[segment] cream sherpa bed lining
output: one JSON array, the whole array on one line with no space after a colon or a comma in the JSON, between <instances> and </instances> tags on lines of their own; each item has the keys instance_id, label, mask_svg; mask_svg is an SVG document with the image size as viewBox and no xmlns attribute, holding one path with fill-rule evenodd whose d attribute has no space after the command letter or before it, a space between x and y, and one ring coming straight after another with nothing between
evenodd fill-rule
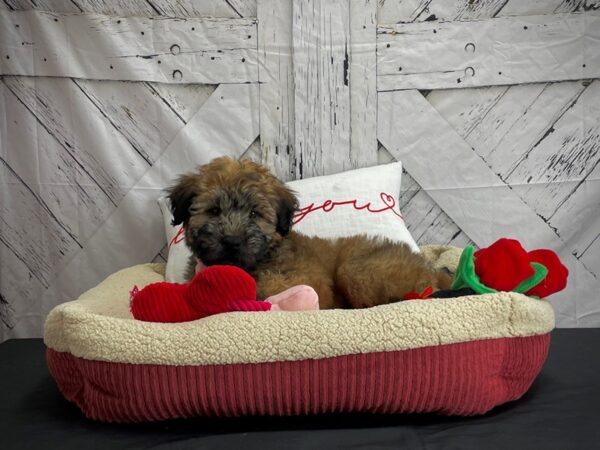
<instances>
[{"instance_id":1,"label":"cream sherpa bed lining","mask_svg":"<svg viewBox=\"0 0 600 450\"><path fill-rule=\"evenodd\" d=\"M49 314L45 327L45 344L54 350L93 360L140 364L190 365L253 363L315 359L370 352L394 351L477 340L545 334L554 328L554 314L550 303L515 293L499 293L448 299L413 300L361 310L337 310L294 312L241 312L217 315L191 322L173 324L151 323L134 320L129 310L129 292L135 284L140 288L154 282L164 281L164 264L143 264L119 271L85 293L77 300L59 305ZM460 254L460 249L427 245L421 250L434 266L455 268Z\"/></svg>"}]
</instances>

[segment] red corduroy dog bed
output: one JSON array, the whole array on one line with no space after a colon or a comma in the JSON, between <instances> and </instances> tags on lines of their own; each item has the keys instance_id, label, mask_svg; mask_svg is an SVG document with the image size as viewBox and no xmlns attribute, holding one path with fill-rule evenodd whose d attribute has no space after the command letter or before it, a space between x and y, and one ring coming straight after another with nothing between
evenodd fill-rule
<instances>
[{"instance_id":1,"label":"red corduroy dog bed","mask_svg":"<svg viewBox=\"0 0 600 450\"><path fill-rule=\"evenodd\" d=\"M414 300L366 309L295 312L262 312L222 314L195 321L175 324L150 323L133 320L129 311L129 291L134 284L140 287L163 279L163 265L147 264L119 271L73 302L62 304L51 312L46 323L45 339L49 369L66 398L76 403L88 418L113 422L140 422L199 416L290 415L336 412L369 412L382 413L435 412L448 415L469 415L485 413L495 406L522 397L538 374L547 354L554 317L550 303L514 293L499 293L447 299ZM444 257L439 250L428 255L433 258Z\"/></svg>"}]
</instances>

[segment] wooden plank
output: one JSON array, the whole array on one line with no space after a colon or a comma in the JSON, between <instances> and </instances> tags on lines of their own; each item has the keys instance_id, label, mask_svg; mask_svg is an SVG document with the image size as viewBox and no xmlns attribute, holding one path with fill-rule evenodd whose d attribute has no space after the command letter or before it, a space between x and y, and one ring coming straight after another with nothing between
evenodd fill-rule
<instances>
[{"instance_id":1,"label":"wooden plank","mask_svg":"<svg viewBox=\"0 0 600 450\"><path fill-rule=\"evenodd\" d=\"M65 13L72 12L76 13L81 11L79 7L75 3L70 0L4 0L4 4L12 10L39 10Z\"/></svg>"},{"instance_id":2,"label":"wooden plank","mask_svg":"<svg viewBox=\"0 0 600 450\"><path fill-rule=\"evenodd\" d=\"M5 107L0 109L0 123L18 123L19 129L7 134L0 153L27 186L46 204L52 215L47 215L41 224L37 223L33 226L21 227L26 239L34 241L40 237L39 228L44 229L52 226L53 217L83 245L114 210L114 206L104 194L46 130L15 96L1 83L0 89ZM7 247L0 242L0 259L3 263L0 269L0 279L11 279L13 283L0 284L0 296L7 302L0 304L0 320L7 320L13 329L3 328L0 323L0 341L7 338L41 336L44 319L49 308L67 299L72 298L98 281L86 276L78 277L69 287L57 286L50 294L23 262ZM202 104L215 87L211 85L158 85L158 91L152 91L149 84L144 100L143 85L118 82L90 82L88 88L95 93L93 84L100 84L108 89L97 95L106 104L105 113L111 109L110 88L119 95L113 101L127 103L134 118L141 113L145 104L157 113L148 115L167 129L173 126L164 123L167 118L175 115L182 127ZM47 243L55 238L46 232L39 255L17 250L17 254L28 264L43 262L52 269L44 278L51 280L57 270L61 269L63 263L45 250ZM15 219L16 211L10 210L5 217L23 224L23 217ZM122 255L115 255L111 261L116 267L120 267ZM164 262L167 254L163 251L154 258L158 262ZM84 251L78 247L64 257L73 257L75 251ZM164 234L156 244L166 244ZM128 253L135 253L139 249L129 247ZM1 114L10 110L9 119ZM162 112L157 109L161 103L165 106ZM7 178L0 172L3 184ZM131 230L126 235L135 234L135 230ZM87 268L93 273L93 266Z\"/></svg>"},{"instance_id":3,"label":"wooden plank","mask_svg":"<svg viewBox=\"0 0 600 450\"><path fill-rule=\"evenodd\" d=\"M561 258L573 273L572 282L569 288L551 298L558 318L562 326L576 326L579 322L577 305L595 296L600 290L600 282L578 261L551 228L507 185L476 155L470 147L430 105L417 91L398 91L379 94L379 111L378 138L390 153L402 162L408 171L433 199L478 246L485 246L502 236L519 238L526 248L552 248L559 252ZM431 155L426 165L421 164L425 153ZM464 211L478 211L466 215ZM401 122L391 118L404 118ZM572 297L569 302L563 300Z\"/></svg>"},{"instance_id":4,"label":"wooden plank","mask_svg":"<svg viewBox=\"0 0 600 450\"><path fill-rule=\"evenodd\" d=\"M549 217L548 223L557 230L563 240L568 243L575 257L579 258L586 266L588 270L600 278L600 248L599 244L600 224L600 164L597 164L591 172L580 184L561 206Z\"/></svg>"},{"instance_id":5,"label":"wooden plank","mask_svg":"<svg viewBox=\"0 0 600 450\"><path fill-rule=\"evenodd\" d=\"M257 57L256 21L252 19L179 19L123 18L92 14L62 14L33 11L19 12L0 11L0 73L33 76L51 76L115 80L151 81L166 83L232 83L258 81ZM77 39L76 43L72 41L74 35Z\"/></svg>"},{"instance_id":6,"label":"wooden plank","mask_svg":"<svg viewBox=\"0 0 600 450\"><path fill-rule=\"evenodd\" d=\"M379 23L391 24L392 23L401 23L413 22L427 7L427 13L429 10L428 5L432 0L380 0L378 8L378 19Z\"/></svg>"},{"instance_id":7,"label":"wooden plank","mask_svg":"<svg viewBox=\"0 0 600 450\"><path fill-rule=\"evenodd\" d=\"M430 21L441 20L439 21L456 20L468 20L493 17L503 6L507 2L504 0L472 1L464 0L381 0L379 12L380 23L404 23Z\"/></svg>"},{"instance_id":8,"label":"wooden plank","mask_svg":"<svg viewBox=\"0 0 600 450\"><path fill-rule=\"evenodd\" d=\"M173 17L210 17L227 18L250 17L256 17L256 15L243 15L236 10L230 1L222 0L199 1L195 0L149 0L149 2L157 12L161 15ZM242 10L246 13L248 11Z\"/></svg>"},{"instance_id":9,"label":"wooden plank","mask_svg":"<svg viewBox=\"0 0 600 450\"><path fill-rule=\"evenodd\" d=\"M570 11L573 9L579 11L597 10L600 9L600 1L596 0L564 0L557 5L553 11L554 13L558 13Z\"/></svg>"},{"instance_id":10,"label":"wooden plank","mask_svg":"<svg viewBox=\"0 0 600 450\"><path fill-rule=\"evenodd\" d=\"M432 105L453 127L458 134L484 159L494 172L505 179L514 168L516 163L543 137L581 94L586 87L580 82L562 82L560 83L520 85L509 87L479 88L475 90L456 89L448 91L433 91L427 98Z\"/></svg>"},{"instance_id":11,"label":"wooden plank","mask_svg":"<svg viewBox=\"0 0 600 450\"><path fill-rule=\"evenodd\" d=\"M514 86L490 103L480 95L469 96L470 90L433 91L427 99L499 177L505 179L524 162L521 179L511 181L513 191L544 219L565 244L565 250L572 254L582 265L579 271L588 271L596 276L600 275L600 249L597 244L600 215L600 168L598 164L600 157L596 155L594 168L585 178L566 174L569 179L552 183L544 182L532 183L534 178L560 175L544 167L544 160L567 158L578 153L576 147L592 137L594 128L598 126L597 94L589 97L586 91L586 82L563 82L537 85ZM545 158L529 163L529 153L555 134L557 138L545 144ZM588 170L593 162L587 159ZM572 160L570 165L583 163ZM477 116L479 120L473 121L471 116ZM563 148L563 141L570 150ZM487 89L476 89L489 93Z\"/></svg>"},{"instance_id":12,"label":"wooden plank","mask_svg":"<svg viewBox=\"0 0 600 450\"><path fill-rule=\"evenodd\" d=\"M168 245L166 242L165 244L161 249L155 256L151 261L151 262L158 263L166 263L168 260Z\"/></svg>"},{"instance_id":13,"label":"wooden plank","mask_svg":"<svg viewBox=\"0 0 600 450\"><path fill-rule=\"evenodd\" d=\"M428 244L438 244L462 247L466 245L475 245L471 240L433 200L403 168L401 188L398 205L404 217L407 228L413 237L419 245ZM378 154L378 164L387 164L397 160L380 144Z\"/></svg>"},{"instance_id":14,"label":"wooden plank","mask_svg":"<svg viewBox=\"0 0 600 450\"><path fill-rule=\"evenodd\" d=\"M568 14L510 17L467 22L452 22L446 23L430 22L378 26L378 81L378 90L383 91L399 89L432 89L515 84L600 77L600 53L593 50L600 37L600 13L592 10L581 14Z\"/></svg>"},{"instance_id":15,"label":"wooden plank","mask_svg":"<svg viewBox=\"0 0 600 450\"><path fill-rule=\"evenodd\" d=\"M257 17L257 0L225 0L241 17Z\"/></svg>"},{"instance_id":16,"label":"wooden plank","mask_svg":"<svg viewBox=\"0 0 600 450\"><path fill-rule=\"evenodd\" d=\"M72 80L85 95L97 108L111 125L123 135L129 143L149 164L153 164L161 153L169 144L185 123L171 108L167 107L161 98L146 83L137 83L116 81Z\"/></svg>"},{"instance_id":17,"label":"wooden plank","mask_svg":"<svg viewBox=\"0 0 600 450\"><path fill-rule=\"evenodd\" d=\"M140 17L148 17L158 14L150 3L145 0L74 0L73 2L81 12L88 13L96 13L100 14L124 17L129 17L133 16ZM54 9L46 9L47 11L58 12Z\"/></svg>"},{"instance_id":18,"label":"wooden plank","mask_svg":"<svg viewBox=\"0 0 600 450\"><path fill-rule=\"evenodd\" d=\"M223 18L256 17L256 0L123 0L5 0L5 4L14 10L39 10L51 12L78 12L93 13L125 17L133 16L138 17L166 16L175 17L213 17Z\"/></svg>"},{"instance_id":19,"label":"wooden plank","mask_svg":"<svg viewBox=\"0 0 600 450\"><path fill-rule=\"evenodd\" d=\"M482 19L497 17L548 14L581 11L588 9L597 9L598 0L511 0L496 0L480 1L458 0L379 0L379 22L385 24L430 21L448 21Z\"/></svg>"},{"instance_id":20,"label":"wooden plank","mask_svg":"<svg viewBox=\"0 0 600 450\"><path fill-rule=\"evenodd\" d=\"M597 235L595 239L591 242L589 246L583 250L583 254L581 256L577 255L580 261L590 272L598 274L597 273L600 266L600 235ZM595 229L598 230L598 220L595 223ZM592 325L597 327L597 321ZM597 185L596 187L596 192L598 192Z\"/></svg>"},{"instance_id":21,"label":"wooden plank","mask_svg":"<svg viewBox=\"0 0 600 450\"><path fill-rule=\"evenodd\" d=\"M72 153L66 151L62 143L46 129L26 107L4 84L0 84L1 97L5 108L0 108L0 123L9 123L18 124L18 129L6 134L3 143L3 157L6 162L28 188L38 196L51 213L52 220L56 221L81 244L88 238L112 210L114 205ZM24 233L37 233L32 229L26 227ZM25 224L24 218L16 217L15 221ZM3 115L4 111L10 111L10 118ZM55 266L57 261L48 261L49 265ZM9 211L9 216L16 214ZM40 255L32 256L43 259ZM44 238L50 239L51 235Z\"/></svg>"},{"instance_id":22,"label":"wooden plank","mask_svg":"<svg viewBox=\"0 0 600 450\"><path fill-rule=\"evenodd\" d=\"M512 185L520 185L520 193L535 210L538 214L547 219L569 198L600 162L600 81L596 80L590 85L585 90L544 136L514 164L505 181Z\"/></svg>"},{"instance_id":23,"label":"wooden plank","mask_svg":"<svg viewBox=\"0 0 600 450\"><path fill-rule=\"evenodd\" d=\"M315 98L304 95L305 87L295 86L291 59L292 27L291 2L260 1L258 5L259 23L259 57L261 61L261 125L262 161L270 165L278 176L287 179L343 169L335 164L342 162L345 168L355 168L375 164L377 159L375 75L375 27L376 5L372 0L341 1L336 5L317 2L310 18L302 14L302 23L295 22L294 43L303 46L304 51L294 47L296 78L303 76L303 85L310 84ZM294 110L303 111L305 123L296 124L296 128L304 130L296 140L294 134ZM306 139L304 152L297 156L294 141ZM299 11L310 6L310 2L295 4L297 21L301 19ZM292 94L294 87L300 102L295 106ZM324 27L338 27L328 32ZM328 50L320 53L319 46ZM296 169L306 171L302 176ZM351 111L350 124L346 119ZM336 7L341 17L336 17ZM335 17L334 22L326 18ZM319 167L311 166L312 161Z\"/></svg>"},{"instance_id":24,"label":"wooden plank","mask_svg":"<svg viewBox=\"0 0 600 450\"><path fill-rule=\"evenodd\" d=\"M126 139L92 103L73 81L68 79L15 77L4 77L3 82L7 87L25 106L43 127L56 139L78 167L86 173L93 180L95 185L116 205L135 180L139 179L149 166L150 162L144 153L138 153ZM99 134L94 130L103 130ZM66 116L65 111L71 112Z\"/></svg>"},{"instance_id":25,"label":"wooden plank","mask_svg":"<svg viewBox=\"0 0 600 450\"><path fill-rule=\"evenodd\" d=\"M292 0L279 1L267 0L258 0L257 12L258 18L258 47L260 94L260 128L261 162L266 165L281 179L286 181L296 178L296 157L294 143L294 76L292 62Z\"/></svg>"},{"instance_id":26,"label":"wooden plank","mask_svg":"<svg viewBox=\"0 0 600 450\"><path fill-rule=\"evenodd\" d=\"M46 317L40 301L44 288L31 272L16 255L0 241L0 261L2 261L1 273L4 280L24 280L24 282L7 282L0 284L0 342L10 338L24 338L41 337L43 333L43 324Z\"/></svg>"},{"instance_id":27,"label":"wooden plank","mask_svg":"<svg viewBox=\"0 0 600 450\"><path fill-rule=\"evenodd\" d=\"M157 96L186 124L202 106L216 89L217 85L212 85L190 84L183 85L156 83L147 83L153 94Z\"/></svg>"},{"instance_id":28,"label":"wooden plank","mask_svg":"<svg viewBox=\"0 0 600 450\"><path fill-rule=\"evenodd\" d=\"M31 273L42 285L47 287L51 281L51 277L56 267L60 267L81 245L67 227L61 222L61 218L55 216L43 200L12 170L3 157L0 157L0 171L3 181L3 200L0 204L0 241L16 256L25 264Z\"/></svg>"},{"instance_id":29,"label":"wooden plank","mask_svg":"<svg viewBox=\"0 0 600 450\"><path fill-rule=\"evenodd\" d=\"M164 229L160 211L155 202L162 193L163 188L172 184L178 175L221 155L239 156L258 136L258 86L254 84L221 84L211 97L181 131L162 154L155 165L148 169L122 200L117 208L87 242L84 249L71 259L65 268L52 281L47 293L50 298L57 299L57 289L67 286L84 284L93 285L115 270L115 261L124 266L145 262L155 257L164 244ZM235 132L223 131L222 123L236 123ZM123 248L137 250L124 255Z\"/></svg>"},{"instance_id":30,"label":"wooden plank","mask_svg":"<svg viewBox=\"0 0 600 450\"><path fill-rule=\"evenodd\" d=\"M377 161L377 102L376 77L377 73L376 62L376 38L377 4L376 0L349 0L350 34L349 77L350 89L350 148L349 152L350 166L354 168L359 168L375 165Z\"/></svg>"},{"instance_id":31,"label":"wooden plank","mask_svg":"<svg viewBox=\"0 0 600 450\"><path fill-rule=\"evenodd\" d=\"M462 247L474 244L468 237L454 222L435 202L427 192L421 188L418 184L409 174L404 172L402 182L403 187L399 203L399 207L405 219L406 226L418 245L433 244L450 245Z\"/></svg>"},{"instance_id":32,"label":"wooden plank","mask_svg":"<svg viewBox=\"0 0 600 450\"><path fill-rule=\"evenodd\" d=\"M580 10L578 1L566 0L529 0L525 2L521 0L510 0L507 3L498 14L498 16L516 16L525 15L548 14L574 12Z\"/></svg>"},{"instance_id":33,"label":"wooden plank","mask_svg":"<svg viewBox=\"0 0 600 450\"><path fill-rule=\"evenodd\" d=\"M9 338L4 336L4 330L11 330L15 325L14 312L13 308L5 296L5 295L0 292L0 341L3 341ZM2 250L3 246L0 246L0 255L2 255Z\"/></svg>"},{"instance_id":34,"label":"wooden plank","mask_svg":"<svg viewBox=\"0 0 600 450\"><path fill-rule=\"evenodd\" d=\"M350 102L349 69L349 7L348 0L299 0L294 2L293 15L293 60L295 87L295 134L296 174L297 178L329 174L352 168L349 157L350 139Z\"/></svg>"},{"instance_id":35,"label":"wooden plank","mask_svg":"<svg viewBox=\"0 0 600 450\"><path fill-rule=\"evenodd\" d=\"M259 163L261 162L261 151L260 136L242 153L241 158L245 159L249 159Z\"/></svg>"},{"instance_id":36,"label":"wooden plank","mask_svg":"<svg viewBox=\"0 0 600 450\"><path fill-rule=\"evenodd\" d=\"M47 80L45 88L43 82L38 83L38 90L18 98L2 84L6 108L11 111L11 120L19 124L19 131L8 134L5 142L7 151L6 160L25 182L46 202L50 209L81 242L85 242L111 211L114 205L92 176L97 176L97 154L93 160L77 157L80 150L76 144L83 140L80 129L71 129L68 120L60 119L65 115L63 108L44 113L39 106L53 104L52 98L44 95L56 86L61 92L65 80ZM150 86L136 83L83 81L76 82L84 87L89 98L93 99L106 121L121 131L132 145L142 147L154 162L188 120L190 115L200 107L214 87L197 85L162 85L159 92L152 90ZM109 148L107 157L113 161L117 154L128 153ZM42 126L21 100L26 101L30 109L41 115ZM53 122L45 119L50 112L57 120ZM129 172L129 176L141 175L143 171ZM68 136L68 140L62 141L57 136ZM33 95L39 96L38 103L34 103ZM61 130L53 135L48 130ZM112 167L117 172L120 167Z\"/></svg>"},{"instance_id":37,"label":"wooden plank","mask_svg":"<svg viewBox=\"0 0 600 450\"><path fill-rule=\"evenodd\" d=\"M480 87L468 89L456 89L436 90L432 91L427 95L427 99L430 103L454 129L460 136L466 139L475 129L481 125L489 113L498 103L502 101L508 90L515 86L493 86L491 87Z\"/></svg>"}]
</instances>

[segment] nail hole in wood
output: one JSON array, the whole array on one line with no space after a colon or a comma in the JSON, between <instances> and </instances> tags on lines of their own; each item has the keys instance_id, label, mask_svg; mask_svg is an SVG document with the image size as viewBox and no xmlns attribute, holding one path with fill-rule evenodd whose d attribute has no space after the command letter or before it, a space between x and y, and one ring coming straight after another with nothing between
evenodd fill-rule
<instances>
[{"instance_id":1,"label":"nail hole in wood","mask_svg":"<svg viewBox=\"0 0 600 450\"><path fill-rule=\"evenodd\" d=\"M524 26L523 29L526 30L529 28L526 26Z\"/></svg>"},{"instance_id":2,"label":"nail hole in wood","mask_svg":"<svg viewBox=\"0 0 600 450\"><path fill-rule=\"evenodd\" d=\"M389 43L385 46L388 48L390 48L391 44Z\"/></svg>"},{"instance_id":3,"label":"nail hole in wood","mask_svg":"<svg viewBox=\"0 0 600 450\"><path fill-rule=\"evenodd\" d=\"M56 18L53 19L55 20L53 21L58 22L58 19Z\"/></svg>"},{"instance_id":4,"label":"nail hole in wood","mask_svg":"<svg viewBox=\"0 0 600 450\"><path fill-rule=\"evenodd\" d=\"M215 57L213 56L209 59L214 60L215 60Z\"/></svg>"},{"instance_id":5,"label":"nail hole in wood","mask_svg":"<svg viewBox=\"0 0 600 450\"><path fill-rule=\"evenodd\" d=\"M21 26L19 24L15 24L15 27L18 28Z\"/></svg>"},{"instance_id":6,"label":"nail hole in wood","mask_svg":"<svg viewBox=\"0 0 600 450\"><path fill-rule=\"evenodd\" d=\"M178 81L182 79L183 75L181 71L179 70L175 70L172 72L172 76L174 80Z\"/></svg>"},{"instance_id":7,"label":"nail hole in wood","mask_svg":"<svg viewBox=\"0 0 600 450\"><path fill-rule=\"evenodd\" d=\"M10 59L10 56L8 55L6 55L6 59Z\"/></svg>"},{"instance_id":8,"label":"nail hole in wood","mask_svg":"<svg viewBox=\"0 0 600 450\"><path fill-rule=\"evenodd\" d=\"M400 67L399 66L398 71L402 71L402 67Z\"/></svg>"},{"instance_id":9,"label":"nail hole in wood","mask_svg":"<svg viewBox=\"0 0 600 450\"><path fill-rule=\"evenodd\" d=\"M582 64L582 67L585 68L586 66L586 64Z\"/></svg>"},{"instance_id":10,"label":"nail hole in wood","mask_svg":"<svg viewBox=\"0 0 600 450\"><path fill-rule=\"evenodd\" d=\"M245 58L241 58L243 59L240 61L245 62Z\"/></svg>"},{"instance_id":11,"label":"nail hole in wood","mask_svg":"<svg viewBox=\"0 0 600 450\"><path fill-rule=\"evenodd\" d=\"M195 27L192 27L191 30L194 31L195 31Z\"/></svg>"},{"instance_id":12,"label":"nail hole in wood","mask_svg":"<svg viewBox=\"0 0 600 450\"><path fill-rule=\"evenodd\" d=\"M250 39L253 37L250 35L248 35L247 38Z\"/></svg>"},{"instance_id":13,"label":"nail hole in wood","mask_svg":"<svg viewBox=\"0 0 600 450\"><path fill-rule=\"evenodd\" d=\"M434 29L433 32L434 34L437 33L437 30Z\"/></svg>"},{"instance_id":14,"label":"nail hole in wood","mask_svg":"<svg viewBox=\"0 0 600 450\"><path fill-rule=\"evenodd\" d=\"M457 80L457 83L461 83L461 79L459 77Z\"/></svg>"},{"instance_id":15,"label":"nail hole in wood","mask_svg":"<svg viewBox=\"0 0 600 450\"><path fill-rule=\"evenodd\" d=\"M145 34L144 31L141 31L141 35L144 35Z\"/></svg>"},{"instance_id":16,"label":"nail hole in wood","mask_svg":"<svg viewBox=\"0 0 600 450\"><path fill-rule=\"evenodd\" d=\"M502 72L500 71L499 70L498 75L502 75Z\"/></svg>"},{"instance_id":17,"label":"nail hole in wood","mask_svg":"<svg viewBox=\"0 0 600 450\"><path fill-rule=\"evenodd\" d=\"M160 64L161 64L161 60L157 60L157 63Z\"/></svg>"},{"instance_id":18,"label":"nail hole in wood","mask_svg":"<svg viewBox=\"0 0 600 450\"><path fill-rule=\"evenodd\" d=\"M115 23L120 24L121 22L121 20L117 20L117 22Z\"/></svg>"},{"instance_id":19,"label":"nail hole in wood","mask_svg":"<svg viewBox=\"0 0 600 450\"><path fill-rule=\"evenodd\" d=\"M115 68L111 65L110 64L110 69L114 69Z\"/></svg>"},{"instance_id":20,"label":"nail hole in wood","mask_svg":"<svg viewBox=\"0 0 600 450\"><path fill-rule=\"evenodd\" d=\"M43 58L43 61L46 62L47 60L47 58Z\"/></svg>"},{"instance_id":21,"label":"nail hole in wood","mask_svg":"<svg viewBox=\"0 0 600 450\"><path fill-rule=\"evenodd\" d=\"M170 52L174 55L178 55L180 53L180 49L179 45L175 44L170 47Z\"/></svg>"}]
</instances>

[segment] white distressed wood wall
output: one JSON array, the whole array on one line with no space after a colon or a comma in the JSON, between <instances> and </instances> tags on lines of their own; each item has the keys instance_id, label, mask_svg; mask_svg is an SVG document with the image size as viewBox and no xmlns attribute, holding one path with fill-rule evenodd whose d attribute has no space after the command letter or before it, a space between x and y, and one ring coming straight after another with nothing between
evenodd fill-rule
<instances>
[{"instance_id":1,"label":"white distressed wood wall","mask_svg":"<svg viewBox=\"0 0 600 450\"><path fill-rule=\"evenodd\" d=\"M167 253L156 199L176 175L221 154L250 157L269 165L284 180L309 177L400 159L406 167L400 201L409 228L418 242L485 246L500 236L517 237L527 246L555 248L571 270L570 288L552 299L560 326L600 326L600 2L591 0L198 0L3 0L0 9L0 338L40 336L45 315L54 305L73 298L119 268L151 260L164 261Z\"/></svg>"}]
</instances>

